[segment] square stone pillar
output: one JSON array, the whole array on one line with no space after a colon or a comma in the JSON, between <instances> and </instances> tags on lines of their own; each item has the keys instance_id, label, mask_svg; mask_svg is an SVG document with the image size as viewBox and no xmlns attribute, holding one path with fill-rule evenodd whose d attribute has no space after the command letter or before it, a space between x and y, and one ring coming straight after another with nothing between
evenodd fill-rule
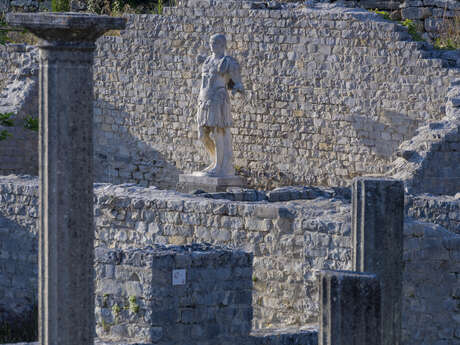
<instances>
[{"instance_id":1,"label":"square stone pillar","mask_svg":"<svg viewBox=\"0 0 460 345\"><path fill-rule=\"evenodd\" d=\"M11 26L26 28L40 38L39 113L40 118L39 145L40 205L39 266L39 340L41 345L92 345L95 331L94 312L94 271L93 266L94 250L93 203L93 81L92 65L96 39L109 29L124 29L125 19L85 14L65 13L8 13L7 20Z\"/></svg>"},{"instance_id":2,"label":"square stone pillar","mask_svg":"<svg viewBox=\"0 0 460 345\"><path fill-rule=\"evenodd\" d=\"M196 345L252 344L249 337L252 319L252 271L253 255L239 250L205 244L195 244L184 246L165 246L156 244L142 249L137 248L124 250L101 248L96 248L96 293L97 319L99 340L120 342L121 344Z\"/></svg>"},{"instance_id":3,"label":"square stone pillar","mask_svg":"<svg viewBox=\"0 0 460 345\"><path fill-rule=\"evenodd\" d=\"M319 345L382 345L381 308L381 294L379 282L375 274L340 271L320 271L319 290L320 290Z\"/></svg>"},{"instance_id":4,"label":"square stone pillar","mask_svg":"<svg viewBox=\"0 0 460 345\"><path fill-rule=\"evenodd\" d=\"M383 345L399 345L401 341L401 312L403 257L404 192L403 183L397 180L382 178L370 178L364 177L354 179L352 193L352 229L353 251L353 270L360 272L370 272L376 274L381 283L382 293L382 303Z\"/></svg>"}]
</instances>

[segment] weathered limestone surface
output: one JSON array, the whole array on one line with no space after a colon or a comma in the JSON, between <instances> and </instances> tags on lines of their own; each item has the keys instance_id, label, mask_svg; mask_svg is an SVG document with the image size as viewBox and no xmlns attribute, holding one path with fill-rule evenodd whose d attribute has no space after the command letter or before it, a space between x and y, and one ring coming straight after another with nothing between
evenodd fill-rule
<instances>
[{"instance_id":1,"label":"weathered limestone surface","mask_svg":"<svg viewBox=\"0 0 460 345\"><path fill-rule=\"evenodd\" d=\"M406 211L407 215L415 219L419 219L425 222L437 224L454 233L460 235L460 193L455 196L435 196L427 194L423 194L421 195L417 195L406 199Z\"/></svg>"},{"instance_id":2,"label":"weathered limestone surface","mask_svg":"<svg viewBox=\"0 0 460 345\"><path fill-rule=\"evenodd\" d=\"M14 113L10 118L13 122L13 126L2 126L0 123L0 131L6 130L10 135L7 139L0 142L0 174L7 175L11 173L38 175L38 152L37 147L38 137L38 133L29 129L24 128L26 118L31 117L35 119L38 117L38 66L37 61L38 53L35 47L20 45L0 46L0 87L0 113Z\"/></svg>"},{"instance_id":3,"label":"weathered limestone surface","mask_svg":"<svg viewBox=\"0 0 460 345\"><path fill-rule=\"evenodd\" d=\"M182 244L197 242L207 242L243 248L247 251L254 253L254 328L261 328L273 325L285 326L315 321L317 313L317 294L316 277L313 271L317 266L326 265L340 269L348 268L350 257L349 240L346 235L350 232L349 223L339 224L343 218L349 217L347 204L343 200L323 199L295 201L291 204L275 203L271 204L259 203L233 203L226 200L212 200L178 194L170 191L161 191L130 186L124 187L102 186L98 190L100 194L97 200L99 207L96 220L98 244L123 248L151 243ZM155 195L162 195L161 199L153 202L148 200ZM127 198L126 190L133 194ZM137 199L134 206L131 196Z\"/></svg>"},{"instance_id":4,"label":"weathered limestone surface","mask_svg":"<svg viewBox=\"0 0 460 345\"><path fill-rule=\"evenodd\" d=\"M174 344L230 344L245 343L249 340L252 318L252 254L221 247L201 244L195 244L187 246L170 246L154 245L141 249L114 250L101 247L96 248L96 332L101 340L131 341L169 345ZM182 271L184 280L173 278Z\"/></svg>"},{"instance_id":5,"label":"weathered limestone surface","mask_svg":"<svg viewBox=\"0 0 460 345\"><path fill-rule=\"evenodd\" d=\"M304 329L300 329L291 328L276 330L273 329L256 331L251 333L251 337L245 340L244 345L318 345L318 332L316 328L312 327L307 327ZM95 345L133 345L133 342L122 342L106 341L95 338ZM34 343L17 343L13 345L40 345L36 342Z\"/></svg>"},{"instance_id":6,"label":"weathered limestone surface","mask_svg":"<svg viewBox=\"0 0 460 345\"><path fill-rule=\"evenodd\" d=\"M94 234L93 211L93 111L92 107L93 93L92 65L96 39L109 29L124 29L124 19L99 16L56 13L27 14L9 13L7 19L8 25L27 29L41 39L39 46L40 74L39 93L40 134L39 149L39 223L39 289L38 296L39 318L39 340L42 345L92 344L94 335Z\"/></svg>"},{"instance_id":7,"label":"weathered limestone surface","mask_svg":"<svg viewBox=\"0 0 460 345\"><path fill-rule=\"evenodd\" d=\"M114 248L144 247L155 243L164 244L185 244L206 242L240 248L254 253L254 290L253 294L254 328L297 326L316 321L318 312L316 275L315 271L322 268L351 269L350 204L342 199L319 197L312 200L267 203L233 202L226 200L217 200L129 185L115 186L101 184L95 191L95 217L97 245ZM36 202L36 181L14 179L15 185L7 183L10 178L3 176L1 211L8 214L8 218L15 219L20 216L15 214L15 210L21 203L21 194L29 195L28 205L20 208L21 212L37 211L32 202Z\"/></svg>"},{"instance_id":8,"label":"weathered limestone surface","mask_svg":"<svg viewBox=\"0 0 460 345\"><path fill-rule=\"evenodd\" d=\"M403 315L402 334L403 344L442 344L455 345L460 343L460 329L459 325L460 311L458 303L460 294L460 245L460 236L449 232L438 225L429 224L411 220L405 222L404 243L404 260L402 317ZM420 327L414 327L417 323Z\"/></svg>"},{"instance_id":9,"label":"weathered limestone surface","mask_svg":"<svg viewBox=\"0 0 460 345\"><path fill-rule=\"evenodd\" d=\"M371 272L377 275L382 288L381 294L382 300L381 306L382 310L382 326L382 345L401 345L401 326L402 322L401 315L402 302L403 268L402 264L403 254L404 193L402 181L373 177L354 178L352 193L352 212L353 270L360 272Z\"/></svg>"},{"instance_id":10,"label":"weathered limestone surface","mask_svg":"<svg viewBox=\"0 0 460 345\"><path fill-rule=\"evenodd\" d=\"M238 202L206 198L126 185L116 186L100 185L95 188L95 213L97 244L115 248L144 247L154 243L173 244L183 244L195 242L210 242L231 247L241 247L254 253L253 305L254 313L253 328L301 326L318 318L317 271L323 269L351 270L351 205L342 198L336 200L331 193L319 193L315 199L279 202ZM459 338L456 328L458 316L456 287L460 285L459 276L454 273L459 271L459 248L452 245L459 236L438 226L405 219L403 290L403 343L408 345L433 344L443 342L449 345L455 345ZM12 176L0 178L0 214L12 222L20 225L33 236L37 228L38 187L36 179L26 179ZM5 268L21 265L15 252L7 251L0 260L2 272L10 272ZM21 281L30 277L16 277L13 272L9 279L0 280L0 292L14 289L14 280ZM37 282L33 279L25 285L32 301ZM424 287L438 284L443 281L442 290L433 295ZM420 320L429 320L431 326L420 328ZM277 337L270 335L269 339L278 339L282 345L287 336ZM31 260L36 257L37 247L29 252ZM0 300L6 310L11 307ZM277 197L288 195L285 191ZM429 261L438 257L443 259ZM450 307L442 310L443 305ZM3 241L9 241L7 235Z\"/></svg>"},{"instance_id":11,"label":"weathered limestone surface","mask_svg":"<svg viewBox=\"0 0 460 345\"><path fill-rule=\"evenodd\" d=\"M366 345L370 344L377 345L382 345L382 326L381 289L379 280L375 274L353 272L347 271L321 271L318 284L320 290L319 345Z\"/></svg>"},{"instance_id":12,"label":"weathered limestone surface","mask_svg":"<svg viewBox=\"0 0 460 345\"><path fill-rule=\"evenodd\" d=\"M24 193L13 198L13 195L2 194L0 201L2 205L0 215L0 324L12 322L18 324L20 320L28 320L32 319L33 308L37 306L38 248L37 219L38 203L36 179L34 179L32 187L26 189Z\"/></svg>"},{"instance_id":13,"label":"weathered limestone surface","mask_svg":"<svg viewBox=\"0 0 460 345\"><path fill-rule=\"evenodd\" d=\"M401 144L397 152L398 157L393 163L388 175L404 181L406 191L411 194L426 193L454 195L460 191L460 151L460 78L452 81L451 86L447 94L446 115L439 121L425 124L417 129L417 135Z\"/></svg>"},{"instance_id":14,"label":"weathered limestone surface","mask_svg":"<svg viewBox=\"0 0 460 345\"><path fill-rule=\"evenodd\" d=\"M427 35L423 37L433 40L441 34L453 29L455 30L455 26L458 25L458 19L460 16L460 3L455 0L426 0L422 1L418 0L406 0L402 5L401 14L403 18L413 20L422 30L426 31Z\"/></svg>"},{"instance_id":15,"label":"weathered limestone surface","mask_svg":"<svg viewBox=\"0 0 460 345\"><path fill-rule=\"evenodd\" d=\"M244 179L238 176L219 177L205 176L199 176L192 174L180 174L179 177L179 181L176 189L181 192L190 192L200 190L207 192L226 192L228 188L237 187L244 187L245 183Z\"/></svg>"}]
</instances>

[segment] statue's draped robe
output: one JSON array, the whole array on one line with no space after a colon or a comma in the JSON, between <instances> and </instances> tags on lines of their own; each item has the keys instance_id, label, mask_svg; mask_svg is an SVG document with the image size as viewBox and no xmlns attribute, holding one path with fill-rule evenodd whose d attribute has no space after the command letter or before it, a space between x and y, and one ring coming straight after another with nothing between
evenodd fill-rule
<instances>
[{"instance_id":1,"label":"statue's draped robe","mask_svg":"<svg viewBox=\"0 0 460 345\"><path fill-rule=\"evenodd\" d=\"M204 62L202 68L202 81L198 105L197 120L198 126L202 126L224 128L231 127L233 123L231 113L230 101L227 89L238 88L242 88L241 77L241 70L237 61L233 58L229 56L225 56L219 59L214 59L210 56Z\"/></svg>"}]
</instances>

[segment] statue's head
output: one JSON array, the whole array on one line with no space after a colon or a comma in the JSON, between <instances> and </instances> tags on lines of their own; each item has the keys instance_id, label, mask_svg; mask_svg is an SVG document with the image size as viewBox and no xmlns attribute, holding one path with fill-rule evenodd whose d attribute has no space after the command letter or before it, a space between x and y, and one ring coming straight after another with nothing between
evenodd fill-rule
<instances>
[{"instance_id":1,"label":"statue's head","mask_svg":"<svg viewBox=\"0 0 460 345\"><path fill-rule=\"evenodd\" d=\"M226 47L226 39L225 35L221 34L216 34L210 37L210 43L211 51L216 55L224 55Z\"/></svg>"}]
</instances>

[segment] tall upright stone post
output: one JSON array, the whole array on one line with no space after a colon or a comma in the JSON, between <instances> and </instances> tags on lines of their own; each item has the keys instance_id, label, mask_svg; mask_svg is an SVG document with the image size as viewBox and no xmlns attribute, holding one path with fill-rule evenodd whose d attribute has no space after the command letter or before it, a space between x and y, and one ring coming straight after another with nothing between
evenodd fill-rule
<instances>
[{"instance_id":1,"label":"tall upright stone post","mask_svg":"<svg viewBox=\"0 0 460 345\"><path fill-rule=\"evenodd\" d=\"M9 13L6 21L12 26L26 28L40 38L39 112L40 116L39 149L40 201L39 272L39 339L41 345L92 345L95 332L94 313L94 274L93 270L94 244L93 207L93 82L92 65L96 39L109 29L123 29L126 21L121 18L70 13L41 13L37 14Z\"/></svg>"},{"instance_id":2,"label":"tall upright stone post","mask_svg":"<svg viewBox=\"0 0 460 345\"><path fill-rule=\"evenodd\" d=\"M375 273L381 282L382 294L382 307L383 345L401 345L401 318L402 278L404 203L404 190L402 181L384 178L377 178L363 177L354 179L353 184L352 209L353 268L354 271Z\"/></svg>"},{"instance_id":3,"label":"tall upright stone post","mask_svg":"<svg viewBox=\"0 0 460 345\"><path fill-rule=\"evenodd\" d=\"M321 271L319 283L320 297L320 313L319 322L320 326L319 339L319 345L382 345L381 308L381 294L380 285L378 279L375 274L340 271Z\"/></svg>"}]
</instances>

